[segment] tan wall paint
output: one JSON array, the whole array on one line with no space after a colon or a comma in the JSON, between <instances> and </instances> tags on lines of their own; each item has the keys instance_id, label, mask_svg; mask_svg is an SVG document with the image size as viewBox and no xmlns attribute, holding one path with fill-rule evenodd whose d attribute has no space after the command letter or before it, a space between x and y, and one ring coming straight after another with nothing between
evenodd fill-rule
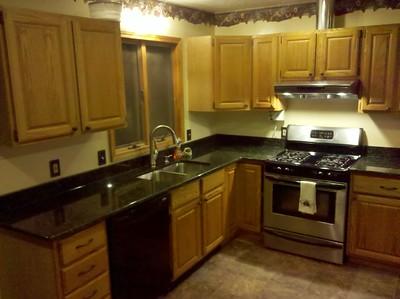
<instances>
[{"instance_id":1,"label":"tan wall paint","mask_svg":"<svg viewBox=\"0 0 400 299\"><path fill-rule=\"evenodd\" d=\"M274 122L270 120L268 113L256 112L250 112L245 115L241 113L220 113L213 124L214 132L230 134L242 134L254 136L273 137L275 125L279 129L282 125L295 124L309 124L327 126L361 127L365 130L369 145L400 147L400 114L379 113L359 114L355 102L337 102L315 101L309 102L296 100L289 103L284 122ZM216 35L243 35L264 34L280 32L313 30L315 26L315 17L304 17L278 22L260 22L238 25L230 27L217 27L215 31ZM364 13L356 12L338 17L335 22L340 26L350 27L381 24L400 23L400 10L392 10L380 9L376 11L368 10Z\"/></svg>"}]
</instances>

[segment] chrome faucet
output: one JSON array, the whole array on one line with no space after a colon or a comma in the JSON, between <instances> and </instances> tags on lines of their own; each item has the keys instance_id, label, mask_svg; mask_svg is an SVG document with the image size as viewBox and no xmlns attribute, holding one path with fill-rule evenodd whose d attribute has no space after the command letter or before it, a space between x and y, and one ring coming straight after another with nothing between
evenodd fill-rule
<instances>
[{"instance_id":1,"label":"chrome faucet","mask_svg":"<svg viewBox=\"0 0 400 299\"><path fill-rule=\"evenodd\" d=\"M175 131L170 127L166 125L157 125L152 131L150 135L150 156L151 168L154 169L156 168L156 162L158 154L158 151L156 146L156 142L154 139L154 134L160 129L164 129L168 130L171 134L173 138L174 145L178 148L180 145L180 140L176 135Z\"/></svg>"}]
</instances>

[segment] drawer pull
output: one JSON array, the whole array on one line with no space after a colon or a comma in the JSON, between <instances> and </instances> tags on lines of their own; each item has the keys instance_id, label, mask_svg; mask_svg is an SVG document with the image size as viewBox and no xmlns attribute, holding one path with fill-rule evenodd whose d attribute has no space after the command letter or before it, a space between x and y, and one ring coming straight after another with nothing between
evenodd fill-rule
<instances>
[{"instance_id":1,"label":"drawer pull","mask_svg":"<svg viewBox=\"0 0 400 299\"><path fill-rule=\"evenodd\" d=\"M94 297L97 293L98 292L96 288L89 296L85 296L81 298L84 299L89 299Z\"/></svg>"},{"instance_id":2,"label":"drawer pull","mask_svg":"<svg viewBox=\"0 0 400 299\"><path fill-rule=\"evenodd\" d=\"M380 186L381 189L388 191L395 191L399 188L395 187L390 187Z\"/></svg>"},{"instance_id":3,"label":"drawer pull","mask_svg":"<svg viewBox=\"0 0 400 299\"><path fill-rule=\"evenodd\" d=\"M92 265L88 268L89 269L78 273L79 278L81 276L83 276L87 274L93 270L94 270L96 266L94 265Z\"/></svg>"},{"instance_id":4,"label":"drawer pull","mask_svg":"<svg viewBox=\"0 0 400 299\"><path fill-rule=\"evenodd\" d=\"M94 240L95 239L91 238L87 241L87 243L79 245L76 246L75 249L78 250L85 247L90 245Z\"/></svg>"}]
</instances>

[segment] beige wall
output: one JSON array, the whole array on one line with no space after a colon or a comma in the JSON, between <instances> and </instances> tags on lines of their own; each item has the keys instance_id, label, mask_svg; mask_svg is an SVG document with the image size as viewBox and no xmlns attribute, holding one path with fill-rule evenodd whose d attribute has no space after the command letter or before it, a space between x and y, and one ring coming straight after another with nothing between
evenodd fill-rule
<instances>
[{"instance_id":1,"label":"beige wall","mask_svg":"<svg viewBox=\"0 0 400 299\"><path fill-rule=\"evenodd\" d=\"M380 146L391 146L400 147L400 115L381 113L359 114L355 102L300 101L296 100L288 103L288 108L285 114L285 122L271 122L267 113L258 112L236 113L220 113L213 124L214 132L232 134L240 134L273 137L275 125L302 124L309 124L325 126L347 126L361 127L365 130L369 145ZM260 22L238 25L230 27L216 27L216 35L244 35L263 34L280 32L313 30L315 26L315 17L303 17L280 22ZM380 9L376 11L369 10L364 13L357 12L338 17L335 22L341 26L350 27L381 24L400 23L400 10L392 10Z\"/></svg>"}]
</instances>

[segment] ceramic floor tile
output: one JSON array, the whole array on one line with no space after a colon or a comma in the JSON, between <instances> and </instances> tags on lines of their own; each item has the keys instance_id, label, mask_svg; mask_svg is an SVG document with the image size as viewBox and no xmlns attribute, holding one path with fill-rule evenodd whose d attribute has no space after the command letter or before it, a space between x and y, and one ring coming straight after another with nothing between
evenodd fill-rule
<instances>
[{"instance_id":1,"label":"ceramic floor tile","mask_svg":"<svg viewBox=\"0 0 400 299\"><path fill-rule=\"evenodd\" d=\"M341 266L313 260L264 248L258 239L237 238L228 244L166 296L167 299L225 299L291 299L295 298L322 299L400 299L400 278L398 274L357 265L347 265Z\"/></svg>"}]
</instances>

